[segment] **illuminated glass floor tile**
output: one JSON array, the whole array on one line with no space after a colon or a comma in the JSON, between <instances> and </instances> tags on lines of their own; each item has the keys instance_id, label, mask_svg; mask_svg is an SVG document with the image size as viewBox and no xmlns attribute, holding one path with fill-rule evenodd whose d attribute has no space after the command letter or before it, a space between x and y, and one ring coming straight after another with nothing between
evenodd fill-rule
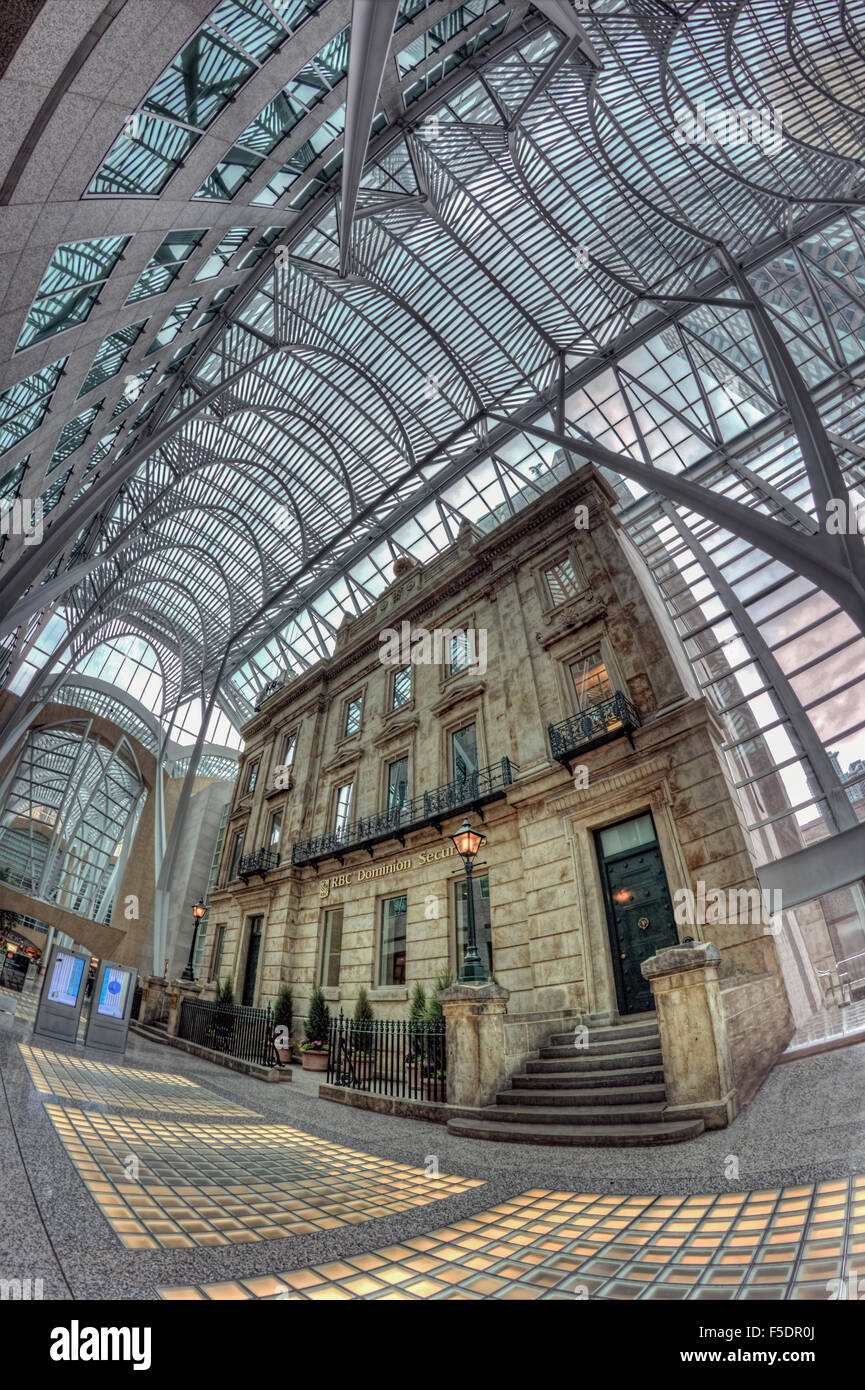
<instances>
[{"instance_id":1,"label":"illuminated glass floor tile","mask_svg":"<svg viewBox=\"0 0 865 1390\"><path fill-rule=\"evenodd\" d=\"M745 1194L720 1194L688 1199L662 1197L639 1199L530 1191L459 1223L433 1231L424 1237L318 1266L253 1279L158 1289L161 1298L256 1298L294 1300L388 1299L395 1296L415 1300L465 1298L505 1299L598 1298L606 1300L733 1299L791 1299L796 1301L838 1298L838 1281L865 1268L865 1253L853 1253L852 1214L861 1178L756 1195L765 1209L758 1231L745 1249L736 1243L740 1212L749 1199ZM833 1222L845 1232L838 1251L830 1259L806 1254L823 1228L816 1220L830 1199ZM784 1246L772 1245L778 1219L790 1213L792 1203L803 1219L795 1232L784 1227ZM624 1243L621 1232L630 1224L641 1233L641 1244ZM661 1244L665 1230L678 1229L674 1247ZM700 1213L700 1221L682 1222L683 1210ZM576 1227L575 1213L593 1218L589 1225ZM597 1244L585 1240L600 1233Z\"/></svg>"},{"instance_id":2,"label":"illuminated glass floor tile","mask_svg":"<svg viewBox=\"0 0 865 1390\"><path fill-rule=\"evenodd\" d=\"M483 1184L478 1180L427 1174L423 1170L332 1144L283 1125L199 1123L97 1113L47 1102L45 1107L75 1167L121 1241L131 1246L130 1237L147 1237L152 1248L249 1242L336 1229L451 1197ZM261 1209L262 1186L267 1193L265 1221ZM349 1209L336 1216L335 1206Z\"/></svg>"},{"instance_id":3,"label":"illuminated glass floor tile","mask_svg":"<svg viewBox=\"0 0 865 1390\"><path fill-rule=\"evenodd\" d=\"M142 1070L19 1043L19 1048L34 1086L40 1094L79 1102L140 1110L250 1118L255 1112L217 1095L180 1074Z\"/></svg>"}]
</instances>

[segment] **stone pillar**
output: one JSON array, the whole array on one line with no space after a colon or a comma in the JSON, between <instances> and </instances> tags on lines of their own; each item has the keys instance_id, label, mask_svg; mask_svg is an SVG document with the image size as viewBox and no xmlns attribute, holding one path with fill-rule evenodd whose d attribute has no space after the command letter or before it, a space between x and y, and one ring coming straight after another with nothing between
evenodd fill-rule
<instances>
[{"instance_id":1,"label":"stone pillar","mask_svg":"<svg viewBox=\"0 0 865 1390\"><path fill-rule=\"evenodd\" d=\"M718 981L718 965L722 956L713 942L664 948L641 964L642 976L650 981L658 1016L667 1100L665 1119L703 1118L707 1128L722 1128L729 1124L739 1109L727 1036L726 1023Z\"/></svg>"},{"instance_id":2,"label":"stone pillar","mask_svg":"<svg viewBox=\"0 0 865 1390\"><path fill-rule=\"evenodd\" d=\"M177 1036L179 1027L181 1008L184 999L197 999L201 992L201 987L192 981L176 980L171 988L168 1018L167 1031L170 1036Z\"/></svg>"},{"instance_id":3,"label":"stone pillar","mask_svg":"<svg viewBox=\"0 0 865 1390\"><path fill-rule=\"evenodd\" d=\"M489 1105L506 1080L504 1018L509 992L496 984L456 984L438 994L446 1020L447 1078L447 1100L449 1104L471 1107Z\"/></svg>"},{"instance_id":4,"label":"stone pillar","mask_svg":"<svg viewBox=\"0 0 865 1390\"><path fill-rule=\"evenodd\" d=\"M145 979L142 986L142 997L139 1012L139 1020L146 1024L158 1023L162 1020L163 1008L163 999L168 987L168 980L162 977L150 976Z\"/></svg>"}]
</instances>

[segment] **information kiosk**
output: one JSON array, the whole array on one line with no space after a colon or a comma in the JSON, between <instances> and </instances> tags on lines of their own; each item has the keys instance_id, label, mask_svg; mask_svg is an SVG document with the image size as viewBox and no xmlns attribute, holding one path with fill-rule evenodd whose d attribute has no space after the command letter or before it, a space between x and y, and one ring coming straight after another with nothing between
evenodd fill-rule
<instances>
[{"instance_id":1,"label":"information kiosk","mask_svg":"<svg viewBox=\"0 0 865 1390\"><path fill-rule=\"evenodd\" d=\"M133 967L117 964L102 960L99 966L91 1000L89 1017L84 1042L85 1047L121 1053L125 1050L137 975L137 970Z\"/></svg>"},{"instance_id":2,"label":"information kiosk","mask_svg":"<svg viewBox=\"0 0 865 1390\"><path fill-rule=\"evenodd\" d=\"M42 989L33 1030L34 1034L75 1043L91 957L68 948L55 945L52 949Z\"/></svg>"}]
</instances>

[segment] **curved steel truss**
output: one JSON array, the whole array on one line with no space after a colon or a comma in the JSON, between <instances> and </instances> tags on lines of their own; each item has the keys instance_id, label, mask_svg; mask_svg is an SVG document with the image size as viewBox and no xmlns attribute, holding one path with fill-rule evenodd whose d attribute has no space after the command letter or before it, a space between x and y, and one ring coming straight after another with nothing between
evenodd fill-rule
<instances>
[{"instance_id":1,"label":"curved steel truss","mask_svg":"<svg viewBox=\"0 0 865 1390\"><path fill-rule=\"evenodd\" d=\"M731 767L753 827L818 821L824 832L850 824L856 763L863 758L865 556L859 535L826 526L831 503L854 509L863 498L862 375L865 370L865 173L859 136L865 114L864 0L829 6L819 0L596 0L584 11L562 0L510 3L391 0L224 0L143 79L138 105L95 153L76 193L75 239L33 278L29 346L10 357L0 408L9 465L0 495L42 500L45 539L9 535L2 556L6 678L15 692L43 699L82 669L93 651L132 633L146 642L160 679L154 709L164 732L185 706L242 723L266 681L327 655L344 615L360 612L383 590L393 558L407 550L422 560L452 542L463 519L492 526L589 457L614 481L629 534L650 565L702 685L729 722ZM106 236L142 227L141 197L183 225L133 233L113 270L104 270ZM755 789L768 765L785 770L788 804L766 807ZM768 859L784 850L780 832L765 830L760 851ZM103 259L82 254L86 228L102 238ZM105 328L88 334L96 285Z\"/></svg>"}]
</instances>

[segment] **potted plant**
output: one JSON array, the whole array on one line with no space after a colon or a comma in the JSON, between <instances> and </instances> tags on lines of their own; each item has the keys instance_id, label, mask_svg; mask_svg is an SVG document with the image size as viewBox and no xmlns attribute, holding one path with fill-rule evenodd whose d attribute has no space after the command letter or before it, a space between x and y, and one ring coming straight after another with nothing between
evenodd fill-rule
<instances>
[{"instance_id":1,"label":"potted plant","mask_svg":"<svg viewBox=\"0 0 865 1390\"><path fill-rule=\"evenodd\" d=\"M321 987L315 986L311 996L309 1013L305 1022L305 1036L301 1043L302 1065L305 1070L322 1071L327 1070L328 1060L330 1022L330 1014Z\"/></svg>"},{"instance_id":2,"label":"potted plant","mask_svg":"<svg viewBox=\"0 0 865 1390\"><path fill-rule=\"evenodd\" d=\"M446 1098L446 1071L441 1068L427 1068L425 1072L427 1079L428 1100L436 1102L444 1102Z\"/></svg>"},{"instance_id":3,"label":"potted plant","mask_svg":"<svg viewBox=\"0 0 865 1390\"><path fill-rule=\"evenodd\" d=\"M372 1074L375 1058L371 1024L375 1018L366 987L361 986L353 1015L353 1026L351 1032L351 1060L355 1079L359 1082L364 1082Z\"/></svg>"},{"instance_id":4,"label":"potted plant","mask_svg":"<svg viewBox=\"0 0 865 1390\"><path fill-rule=\"evenodd\" d=\"M291 1033L293 1013L293 991L289 985L283 984L280 989L277 999L274 1012L274 1047L281 1066L291 1061Z\"/></svg>"},{"instance_id":5,"label":"potted plant","mask_svg":"<svg viewBox=\"0 0 865 1390\"><path fill-rule=\"evenodd\" d=\"M413 987L409 1011L408 1049L405 1056L407 1086L413 1091L417 1088L424 1055L424 1027L427 1015L428 1003L426 992L422 984L418 980Z\"/></svg>"},{"instance_id":6,"label":"potted plant","mask_svg":"<svg viewBox=\"0 0 865 1390\"><path fill-rule=\"evenodd\" d=\"M216 1002L217 1007L214 1019L213 1042L214 1049L229 1053L234 1037L233 1025L235 1000L232 982L230 978L223 984L217 983Z\"/></svg>"}]
</instances>

